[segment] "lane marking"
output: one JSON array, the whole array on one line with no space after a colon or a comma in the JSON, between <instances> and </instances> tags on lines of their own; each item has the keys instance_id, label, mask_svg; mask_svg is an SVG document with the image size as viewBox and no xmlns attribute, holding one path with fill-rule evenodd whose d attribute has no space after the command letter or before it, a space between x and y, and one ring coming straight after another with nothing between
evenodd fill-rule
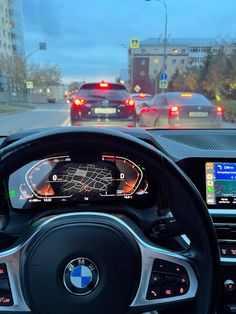
<instances>
[{"instance_id":1,"label":"lane marking","mask_svg":"<svg viewBox=\"0 0 236 314\"><path fill-rule=\"evenodd\" d=\"M68 112L71 110L67 109L35 109L31 111L35 112Z\"/></svg>"},{"instance_id":2,"label":"lane marking","mask_svg":"<svg viewBox=\"0 0 236 314\"><path fill-rule=\"evenodd\" d=\"M61 126L70 126L70 118L69 116L64 123L63 122Z\"/></svg>"}]
</instances>

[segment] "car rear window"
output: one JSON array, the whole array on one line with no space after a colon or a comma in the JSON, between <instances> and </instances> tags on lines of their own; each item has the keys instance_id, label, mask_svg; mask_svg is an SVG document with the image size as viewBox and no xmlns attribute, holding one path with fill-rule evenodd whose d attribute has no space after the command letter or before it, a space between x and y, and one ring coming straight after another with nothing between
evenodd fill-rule
<instances>
[{"instance_id":1,"label":"car rear window","mask_svg":"<svg viewBox=\"0 0 236 314\"><path fill-rule=\"evenodd\" d=\"M213 105L207 98L202 95L196 94L194 95L182 94L180 95L168 95L168 102L171 104L189 105L204 106L213 106Z\"/></svg>"},{"instance_id":2,"label":"car rear window","mask_svg":"<svg viewBox=\"0 0 236 314\"><path fill-rule=\"evenodd\" d=\"M100 98L118 100L129 98L129 96L128 92L124 86L120 85L112 84L107 88L101 88L96 84L92 84L90 85L86 85L82 86L79 92L80 95L84 97L91 98Z\"/></svg>"}]
</instances>

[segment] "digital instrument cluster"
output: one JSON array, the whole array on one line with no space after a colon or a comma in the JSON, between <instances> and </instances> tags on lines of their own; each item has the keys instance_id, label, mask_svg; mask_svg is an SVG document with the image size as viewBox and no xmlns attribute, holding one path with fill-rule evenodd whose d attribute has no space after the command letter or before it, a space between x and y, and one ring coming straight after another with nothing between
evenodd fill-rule
<instances>
[{"instance_id":1,"label":"digital instrument cluster","mask_svg":"<svg viewBox=\"0 0 236 314\"><path fill-rule=\"evenodd\" d=\"M67 155L63 156L55 156L32 162L20 168L9 177L8 188L10 201L13 208L20 209L26 209L31 208L40 203L65 202L89 202L98 200L123 198L124 199L139 199L144 197L148 194L149 186L148 180L146 179L145 168L124 157L107 154L103 154L96 158L90 158L81 160Z\"/></svg>"}]
</instances>

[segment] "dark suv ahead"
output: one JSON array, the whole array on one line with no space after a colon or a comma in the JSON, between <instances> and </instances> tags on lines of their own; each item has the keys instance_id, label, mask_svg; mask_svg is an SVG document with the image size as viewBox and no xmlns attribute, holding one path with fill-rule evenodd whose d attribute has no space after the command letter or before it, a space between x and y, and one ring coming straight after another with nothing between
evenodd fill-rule
<instances>
[{"instance_id":1,"label":"dark suv ahead","mask_svg":"<svg viewBox=\"0 0 236 314\"><path fill-rule=\"evenodd\" d=\"M88 83L81 86L78 94L73 97L71 101L71 125L84 125L117 126L121 126L132 127L136 126L136 116L135 103L124 86L120 84L115 84L104 82L99 83Z\"/></svg>"}]
</instances>

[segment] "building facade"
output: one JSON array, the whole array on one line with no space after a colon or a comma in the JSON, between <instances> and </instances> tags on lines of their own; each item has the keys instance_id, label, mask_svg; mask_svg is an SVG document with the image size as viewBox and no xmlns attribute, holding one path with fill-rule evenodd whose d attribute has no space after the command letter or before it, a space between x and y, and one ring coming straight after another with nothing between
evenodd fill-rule
<instances>
[{"instance_id":1,"label":"building facade","mask_svg":"<svg viewBox=\"0 0 236 314\"><path fill-rule=\"evenodd\" d=\"M226 37L222 38L168 38L167 41L166 68L163 70L164 50L164 39L160 37L161 38L151 38L141 41L139 49L129 49L128 53L129 65L129 78L132 91L137 84L141 87L143 92L149 92L154 93L158 84L160 72L164 72L167 73L169 79L175 73L177 69L181 72L185 72L188 68L201 66L204 62L205 59L210 52L216 55L220 49L224 49L225 54L231 54L236 52L236 38L230 38Z\"/></svg>"},{"instance_id":2,"label":"building facade","mask_svg":"<svg viewBox=\"0 0 236 314\"><path fill-rule=\"evenodd\" d=\"M24 41L23 28L22 5L21 0L1 0L0 5L0 53L4 56L24 55Z\"/></svg>"}]
</instances>

